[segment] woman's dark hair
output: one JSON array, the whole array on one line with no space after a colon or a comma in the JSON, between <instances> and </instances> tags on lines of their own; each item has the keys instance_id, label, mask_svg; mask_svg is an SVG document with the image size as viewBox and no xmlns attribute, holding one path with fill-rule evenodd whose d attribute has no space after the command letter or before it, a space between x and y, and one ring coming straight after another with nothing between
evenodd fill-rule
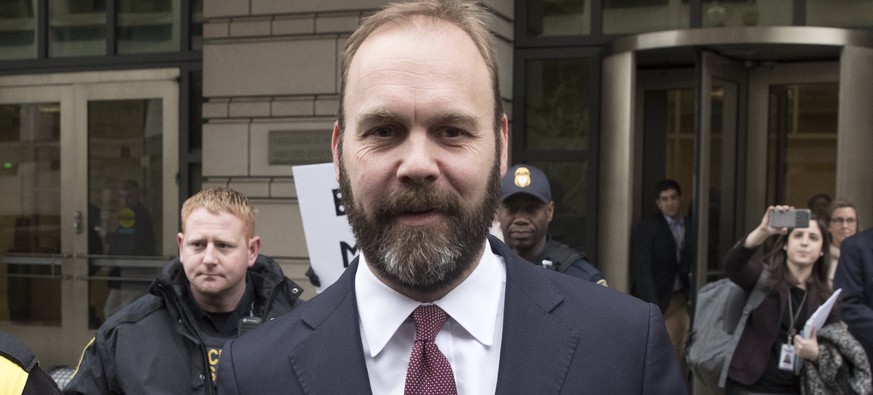
<instances>
[{"instance_id":1,"label":"woman's dark hair","mask_svg":"<svg viewBox=\"0 0 873 395\"><path fill-rule=\"evenodd\" d=\"M814 217L809 221L818 225L822 238L822 253L813 265L812 273L806 283L806 288L809 293L810 301L812 306L817 306L823 303L831 294L828 279L830 261L830 252L829 247L831 238L823 221ZM779 289L797 285L788 268L786 247L791 234L795 229L791 229L787 235L781 235L775 242L771 249L764 258L767 268L771 274L771 283L773 288Z\"/></svg>"}]
</instances>

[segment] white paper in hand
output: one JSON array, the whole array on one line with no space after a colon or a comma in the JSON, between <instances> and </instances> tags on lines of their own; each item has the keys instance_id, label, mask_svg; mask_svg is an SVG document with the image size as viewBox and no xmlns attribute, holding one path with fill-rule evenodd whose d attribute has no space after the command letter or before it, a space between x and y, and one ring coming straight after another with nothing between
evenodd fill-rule
<instances>
[{"instance_id":1,"label":"white paper in hand","mask_svg":"<svg viewBox=\"0 0 873 395\"><path fill-rule=\"evenodd\" d=\"M837 289L810 317L805 324L801 334L804 338L809 338L814 327L817 331L822 328L826 321L828 316L829 316L835 302L838 298L841 292L841 289Z\"/></svg>"}]
</instances>

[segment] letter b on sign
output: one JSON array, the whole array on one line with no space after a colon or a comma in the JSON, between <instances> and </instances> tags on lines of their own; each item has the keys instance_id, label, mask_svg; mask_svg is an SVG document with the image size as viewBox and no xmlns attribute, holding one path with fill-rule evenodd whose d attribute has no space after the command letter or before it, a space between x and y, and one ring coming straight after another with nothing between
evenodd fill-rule
<instances>
[{"instance_id":1,"label":"letter b on sign","mask_svg":"<svg viewBox=\"0 0 873 395\"><path fill-rule=\"evenodd\" d=\"M342 202L340 190L338 189L332 189L336 216L342 216L346 215L344 206Z\"/></svg>"}]
</instances>

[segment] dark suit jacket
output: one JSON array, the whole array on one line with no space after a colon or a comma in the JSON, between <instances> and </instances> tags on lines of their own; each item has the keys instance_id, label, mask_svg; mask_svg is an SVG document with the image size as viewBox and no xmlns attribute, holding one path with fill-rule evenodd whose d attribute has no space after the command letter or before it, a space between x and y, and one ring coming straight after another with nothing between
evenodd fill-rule
<instances>
[{"instance_id":1,"label":"dark suit jacket","mask_svg":"<svg viewBox=\"0 0 873 395\"><path fill-rule=\"evenodd\" d=\"M496 393L577 394L680 394L686 391L676 357L658 311L652 306L608 288L530 264L511 252L508 247L495 238L490 238L493 251L505 258L507 275L502 346ZM371 390L363 353L354 286L354 279L358 262L357 258L336 282L311 300L287 314L224 346L219 367L218 381L220 394L369 394Z\"/></svg>"},{"instance_id":2,"label":"dark suit jacket","mask_svg":"<svg viewBox=\"0 0 873 395\"><path fill-rule=\"evenodd\" d=\"M679 276L682 283L682 289L689 293L689 276L693 267L694 255L694 236L693 223L690 217L685 218L684 248L681 254L681 259L677 260L675 239L669 225L661 212L657 213L641 220L633 234L631 244L630 268L633 282L632 294L644 301L656 304L662 312L666 312L673 292L675 277Z\"/></svg>"},{"instance_id":3,"label":"dark suit jacket","mask_svg":"<svg viewBox=\"0 0 873 395\"><path fill-rule=\"evenodd\" d=\"M834 277L834 289L842 288L841 297L841 317L848 325L849 332L864 346L868 359L873 365L873 227L846 239L841 243L839 263Z\"/></svg>"}]
</instances>

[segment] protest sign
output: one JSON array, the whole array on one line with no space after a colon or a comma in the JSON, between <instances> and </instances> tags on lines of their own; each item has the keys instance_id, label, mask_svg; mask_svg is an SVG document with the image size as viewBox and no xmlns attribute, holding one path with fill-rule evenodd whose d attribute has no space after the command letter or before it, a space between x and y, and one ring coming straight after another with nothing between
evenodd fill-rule
<instances>
[{"instance_id":1,"label":"protest sign","mask_svg":"<svg viewBox=\"0 0 873 395\"><path fill-rule=\"evenodd\" d=\"M356 242L347 219L335 175L332 163L310 165L293 166L292 169L309 257L312 267L320 282L316 292L320 292L325 288L336 281L357 253Z\"/></svg>"}]
</instances>

